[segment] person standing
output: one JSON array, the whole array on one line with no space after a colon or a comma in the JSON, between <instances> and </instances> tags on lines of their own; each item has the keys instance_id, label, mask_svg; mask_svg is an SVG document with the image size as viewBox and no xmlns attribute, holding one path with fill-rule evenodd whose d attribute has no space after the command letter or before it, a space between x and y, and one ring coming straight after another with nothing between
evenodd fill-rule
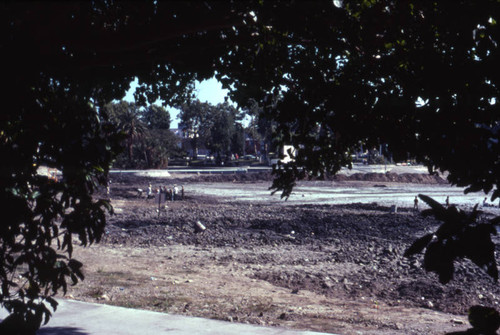
<instances>
[{"instance_id":1,"label":"person standing","mask_svg":"<svg viewBox=\"0 0 500 335\"><path fill-rule=\"evenodd\" d=\"M449 196L447 196L445 203L446 203L446 207L449 208L450 204L449 200Z\"/></svg>"},{"instance_id":2,"label":"person standing","mask_svg":"<svg viewBox=\"0 0 500 335\"><path fill-rule=\"evenodd\" d=\"M174 184L173 193L173 200L178 200L178 197L179 189L176 184L175 186Z\"/></svg>"},{"instance_id":3,"label":"person standing","mask_svg":"<svg viewBox=\"0 0 500 335\"><path fill-rule=\"evenodd\" d=\"M415 196L414 203L414 210L418 210L418 205L419 201L417 196Z\"/></svg>"},{"instance_id":4,"label":"person standing","mask_svg":"<svg viewBox=\"0 0 500 335\"><path fill-rule=\"evenodd\" d=\"M152 187L151 183L149 183L148 190L147 189L147 194L146 198L147 200L151 197L152 197L153 194Z\"/></svg>"}]
</instances>

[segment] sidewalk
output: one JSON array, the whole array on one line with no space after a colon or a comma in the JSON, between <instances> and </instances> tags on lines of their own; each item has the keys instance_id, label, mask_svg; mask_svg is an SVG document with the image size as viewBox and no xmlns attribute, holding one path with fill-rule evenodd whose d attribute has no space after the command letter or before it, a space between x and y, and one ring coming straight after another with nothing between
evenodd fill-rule
<instances>
[{"instance_id":1,"label":"sidewalk","mask_svg":"<svg viewBox=\"0 0 500 335\"><path fill-rule=\"evenodd\" d=\"M201 318L166 314L162 313L89 303L61 299L57 299L59 306L47 325L43 326L36 334L41 335L95 335L99 334L120 335L134 335L138 334L145 335L193 335L197 334L204 335L249 335L253 334L264 335L320 335L324 333L290 330L282 328L257 326L253 325L233 323ZM0 311L0 320L6 316L5 311Z\"/></svg>"}]
</instances>

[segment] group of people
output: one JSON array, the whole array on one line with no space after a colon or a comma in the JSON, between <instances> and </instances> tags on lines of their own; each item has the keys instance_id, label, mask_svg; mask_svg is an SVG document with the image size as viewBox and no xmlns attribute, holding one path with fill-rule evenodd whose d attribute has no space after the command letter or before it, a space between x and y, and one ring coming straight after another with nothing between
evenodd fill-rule
<instances>
[{"instance_id":1,"label":"group of people","mask_svg":"<svg viewBox=\"0 0 500 335\"><path fill-rule=\"evenodd\" d=\"M165 186L161 186L155 189L155 192L153 192L153 188L151 183L150 183L147 190L146 199L158 197L158 201L169 201L184 200L184 186L179 187L175 185L171 188Z\"/></svg>"}]
</instances>

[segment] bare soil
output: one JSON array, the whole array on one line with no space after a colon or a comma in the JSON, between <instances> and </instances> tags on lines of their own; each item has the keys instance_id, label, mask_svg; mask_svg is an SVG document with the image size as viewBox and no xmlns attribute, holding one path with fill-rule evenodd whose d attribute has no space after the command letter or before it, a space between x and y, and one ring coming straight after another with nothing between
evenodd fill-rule
<instances>
[{"instance_id":1,"label":"bare soil","mask_svg":"<svg viewBox=\"0 0 500 335\"><path fill-rule=\"evenodd\" d=\"M433 274L426 273L421 267L422 257L403 258L404 250L418 237L435 229L439 223L409 209L399 209L398 213L392 215L388 208L375 204L325 205L287 205L255 203L221 202L215 197L192 197L187 190L184 200L171 202L158 213L156 202L136 197L136 188L147 186L148 178L121 177L114 180L111 199L117 213L109 218L105 235L100 244L76 249L75 257L84 263L85 281L69 289L67 296L74 299L238 322L277 326L341 334L437 334L468 329L466 311L471 305L478 304L497 307L500 295L499 287L480 269L466 261L456 265L455 279L447 285L441 285ZM262 175L217 176L213 175L156 180L157 184L172 185L181 181L188 191L190 181L234 181L234 188L270 177ZM445 182L434 177L417 175L412 177L407 175L405 181L436 183ZM195 229L198 221L207 228L203 231ZM388 176L376 175L371 180L381 181ZM357 181L367 177L356 176Z\"/></svg>"}]
</instances>

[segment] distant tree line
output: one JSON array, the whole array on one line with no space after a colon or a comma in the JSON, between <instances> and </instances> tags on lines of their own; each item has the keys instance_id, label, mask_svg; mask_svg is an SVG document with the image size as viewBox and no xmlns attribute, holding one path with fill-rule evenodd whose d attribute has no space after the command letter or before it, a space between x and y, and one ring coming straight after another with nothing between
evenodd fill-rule
<instances>
[{"instance_id":1,"label":"distant tree line","mask_svg":"<svg viewBox=\"0 0 500 335\"><path fill-rule=\"evenodd\" d=\"M202 146L209 150L219 161L233 153L240 153L244 152L245 140L245 130L242 124L244 114L236 109L235 107L226 102L215 105L197 100L193 100L185 103L179 106L180 112L179 116L181 120L179 126L191 146L193 158L197 159L198 150Z\"/></svg>"},{"instance_id":2,"label":"distant tree line","mask_svg":"<svg viewBox=\"0 0 500 335\"><path fill-rule=\"evenodd\" d=\"M141 107L133 103L122 101L120 102L107 104L104 108L104 112L108 114L110 120L122 133L125 139L122 143L125 149L116 159L113 165L116 168L167 168L169 157L181 155L181 151L177 144L176 137L170 130L170 124L171 120L169 112L165 108L156 105L152 105L145 107Z\"/></svg>"},{"instance_id":3,"label":"distant tree line","mask_svg":"<svg viewBox=\"0 0 500 335\"><path fill-rule=\"evenodd\" d=\"M256 103L243 112L227 102L215 105L195 99L178 105L180 122L179 126L181 135L177 136L170 128L171 119L170 114L165 108L155 105L142 107L134 103L123 101L106 104L101 113L106 114L110 121L122 134L124 139L122 143L124 150L116 159L112 166L125 169L164 168L168 167L169 159L189 156L197 160L198 149L205 148L214 158L218 164L235 154L267 154L268 142L270 143L272 130ZM250 115L250 120L245 128L243 124L244 115ZM247 138L251 144L246 143Z\"/></svg>"}]
</instances>

